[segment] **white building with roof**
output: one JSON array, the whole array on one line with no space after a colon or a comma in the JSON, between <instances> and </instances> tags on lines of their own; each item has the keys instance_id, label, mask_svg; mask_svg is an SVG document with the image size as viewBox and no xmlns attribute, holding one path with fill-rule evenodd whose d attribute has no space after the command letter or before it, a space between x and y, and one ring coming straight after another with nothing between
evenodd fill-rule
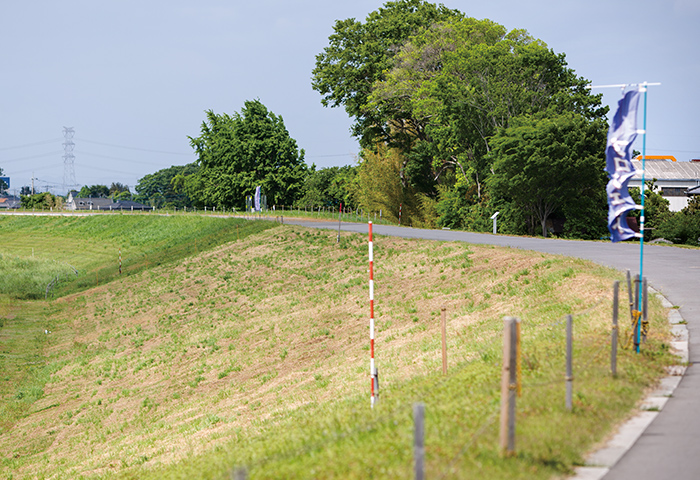
<instances>
[{"instance_id":1,"label":"white building with roof","mask_svg":"<svg viewBox=\"0 0 700 480\"><path fill-rule=\"evenodd\" d=\"M647 182L655 180L655 190L670 202L669 209L673 211L680 211L688 205L689 196L700 194L700 172L700 160L685 162L676 161L674 157L666 156L646 156L645 167L645 178ZM629 181L629 187L641 187L642 167L641 155L631 161L633 165L639 172Z\"/></svg>"}]
</instances>

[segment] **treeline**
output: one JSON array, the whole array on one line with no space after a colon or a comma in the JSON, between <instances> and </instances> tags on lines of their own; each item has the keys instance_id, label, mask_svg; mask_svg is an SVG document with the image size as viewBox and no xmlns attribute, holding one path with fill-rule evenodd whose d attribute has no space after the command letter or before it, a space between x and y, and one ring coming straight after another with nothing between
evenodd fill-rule
<instances>
[{"instance_id":1,"label":"treeline","mask_svg":"<svg viewBox=\"0 0 700 480\"><path fill-rule=\"evenodd\" d=\"M269 205L327 206L341 203L368 211L382 211L387 218L397 218L401 208L403 224L430 227L447 227L483 231L491 228L490 217L498 210L501 233L557 235L595 239L607 234L604 159L607 124L600 96L591 94L586 81L568 67L565 58L522 30L510 30L489 20L476 20L458 11L419 0L397 0L369 14L364 22L350 19L336 21L327 47L317 56L311 84L327 107L343 107L353 120L352 131L363 147L355 166L317 170L304 164L304 152L290 136L281 117L269 111L259 100L247 101L241 111L231 115L207 112L199 136L189 138L198 158L194 165L169 169L143 178L136 187L137 194L164 205L184 200L191 205L245 209L245 198L261 186Z\"/></svg>"},{"instance_id":2,"label":"treeline","mask_svg":"<svg viewBox=\"0 0 700 480\"><path fill-rule=\"evenodd\" d=\"M260 100L246 101L241 111L230 114L207 111L198 136L188 137L198 159L192 164L167 168L140 178L133 200L160 208L207 207L246 209L246 199L260 186L269 206L328 207L341 204L371 212L382 211L385 218L397 220L401 208L402 225L490 231L492 215L497 212L500 233L595 239L608 236L605 161L607 109L587 87L589 82L570 69L564 56L521 29L509 30L493 21L470 18L459 11L419 0L396 0L370 13L364 22L353 19L338 20L312 71L312 87L320 93L323 106L342 107L353 120L352 132L362 147L355 165L317 169L304 163L305 152L290 135L281 116L269 111ZM678 238L696 234L668 230L668 235ZM694 219L696 209L682 214ZM666 232L659 223L657 232Z\"/></svg>"}]
</instances>

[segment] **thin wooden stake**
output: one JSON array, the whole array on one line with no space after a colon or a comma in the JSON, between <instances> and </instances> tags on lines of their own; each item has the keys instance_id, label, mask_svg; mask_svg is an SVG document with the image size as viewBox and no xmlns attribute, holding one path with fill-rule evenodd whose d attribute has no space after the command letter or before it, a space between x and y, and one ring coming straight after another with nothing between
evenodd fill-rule
<instances>
[{"instance_id":1,"label":"thin wooden stake","mask_svg":"<svg viewBox=\"0 0 700 480\"><path fill-rule=\"evenodd\" d=\"M447 375L447 358L446 335L446 307L443 305L441 308L441 322L442 344L442 371L443 375Z\"/></svg>"},{"instance_id":2,"label":"thin wooden stake","mask_svg":"<svg viewBox=\"0 0 700 480\"><path fill-rule=\"evenodd\" d=\"M642 331L641 339L642 343L646 343L647 336L648 314L648 284L647 279L645 276L642 281L642 316L641 320L642 322L642 326L641 333Z\"/></svg>"},{"instance_id":3,"label":"thin wooden stake","mask_svg":"<svg viewBox=\"0 0 700 480\"><path fill-rule=\"evenodd\" d=\"M640 306L640 287L641 285L639 275L634 275L634 312L633 321L634 329L633 336L634 334L633 340L635 352L639 354L640 344L641 322L641 312L637 310Z\"/></svg>"},{"instance_id":4,"label":"thin wooden stake","mask_svg":"<svg viewBox=\"0 0 700 480\"><path fill-rule=\"evenodd\" d=\"M615 281L613 285L613 303L612 322L611 345L611 372L613 377L617 377L617 357L618 335L618 321L619 299L619 281Z\"/></svg>"},{"instance_id":5,"label":"thin wooden stake","mask_svg":"<svg viewBox=\"0 0 700 480\"><path fill-rule=\"evenodd\" d=\"M424 460L425 455L424 436L424 420L425 406L421 403L415 403L413 407L414 423L414 472L416 480L424 480Z\"/></svg>"},{"instance_id":6,"label":"thin wooden stake","mask_svg":"<svg viewBox=\"0 0 700 480\"><path fill-rule=\"evenodd\" d=\"M634 307L633 292L632 288L631 275L629 270L627 270L626 274L627 286L629 302L630 317L632 321L634 321L634 317L633 313Z\"/></svg>"},{"instance_id":7,"label":"thin wooden stake","mask_svg":"<svg viewBox=\"0 0 700 480\"><path fill-rule=\"evenodd\" d=\"M518 330L517 325L521 320L511 317L505 317L504 324L503 364L502 371L501 394L500 437L500 448L504 455L509 456L515 453L515 420L516 404L517 382L517 360Z\"/></svg>"},{"instance_id":8,"label":"thin wooden stake","mask_svg":"<svg viewBox=\"0 0 700 480\"><path fill-rule=\"evenodd\" d=\"M566 335L567 339L566 352L567 357L566 360L566 407L567 411L572 411L573 379L573 370L572 366L573 348L573 319L572 315L567 315L566 324Z\"/></svg>"}]
</instances>

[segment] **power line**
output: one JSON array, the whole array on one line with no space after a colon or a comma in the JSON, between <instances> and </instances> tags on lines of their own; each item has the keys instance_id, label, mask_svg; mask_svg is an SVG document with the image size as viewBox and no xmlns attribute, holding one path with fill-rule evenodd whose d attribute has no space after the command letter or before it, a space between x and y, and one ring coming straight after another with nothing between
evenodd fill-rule
<instances>
[{"instance_id":1,"label":"power line","mask_svg":"<svg viewBox=\"0 0 700 480\"><path fill-rule=\"evenodd\" d=\"M56 156L56 157L60 156L61 152L50 152L52 153L48 153L32 155L24 157L17 158L9 160L2 160L1 163L3 164L7 164L26 160L31 159L52 156Z\"/></svg>"},{"instance_id":2,"label":"power line","mask_svg":"<svg viewBox=\"0 0 700 480\"><path fill-rule=\"evenodd\" d=\"M34 143L15 146L4 147L0 148L0 151L3 151L15 149L26 148L36 146L49 144L56 143L60 142L63 139L59 138L58 139L54 139L37 142Z\"/></svg>"},{"instance_id":3,"label":"power line","mask_svg":"<svg viewBox=\"0 0 700 480\"><path fill-rule=\"evenodd\" d=\"M80 150L79 152L84 156L91 156L113 160L122 161L143 165L147 165L158 166L162 165L162 162L146 162L139 160L128 159L120 157L117 157L89 152Z\"/></svg>"},{"instance_id":4,"label":"power line","mask_svg":"<svg viewBox=\"0 0 700 480\"><path fill-rule=\"evenodd\" d=\"M157 153L173 155L187 156L192 155L192 153L188 153L174 152L143 148L126 146L88 140L80 138L79 140L82 142L98 145L131 150L148 152L153 153Z\"/></svg>"}]
</instances>

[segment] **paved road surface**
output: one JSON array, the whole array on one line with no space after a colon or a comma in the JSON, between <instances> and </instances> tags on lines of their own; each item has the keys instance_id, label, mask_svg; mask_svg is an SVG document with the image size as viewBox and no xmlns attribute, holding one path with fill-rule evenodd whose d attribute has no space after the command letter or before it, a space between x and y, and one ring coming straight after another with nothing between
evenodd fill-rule
<instances>
[{"instance_id":1,"label":"paved road surface","mask_svg":"<svg viewBox=\"0 0 700 480\"><path fill-rule=\"evenodd\" d=\"M641 480L653 479L700 480L700 371L692 367L696 361L700 361L700 269L700 250L695 250L645 244L644 249L644 274L654 288L662 293L675 305L679 306L682 317L688 322L689 340L689 368L674 393L659 414L634 445L603 479L608 480L628 479ZM545 239L525 238L442 230L425 230L394 226L374 225L374 234L447 241L461 241L477 244L487 244L531 250L577 257L622 270L628 269L634 274L639 271L639 245ZM337 229L339 225L327 222L296 221L285 220L285 222L316 228ZM367 233L367 224L343 223L341 227L343 231Z\"/></svg>"}]
</instances>

